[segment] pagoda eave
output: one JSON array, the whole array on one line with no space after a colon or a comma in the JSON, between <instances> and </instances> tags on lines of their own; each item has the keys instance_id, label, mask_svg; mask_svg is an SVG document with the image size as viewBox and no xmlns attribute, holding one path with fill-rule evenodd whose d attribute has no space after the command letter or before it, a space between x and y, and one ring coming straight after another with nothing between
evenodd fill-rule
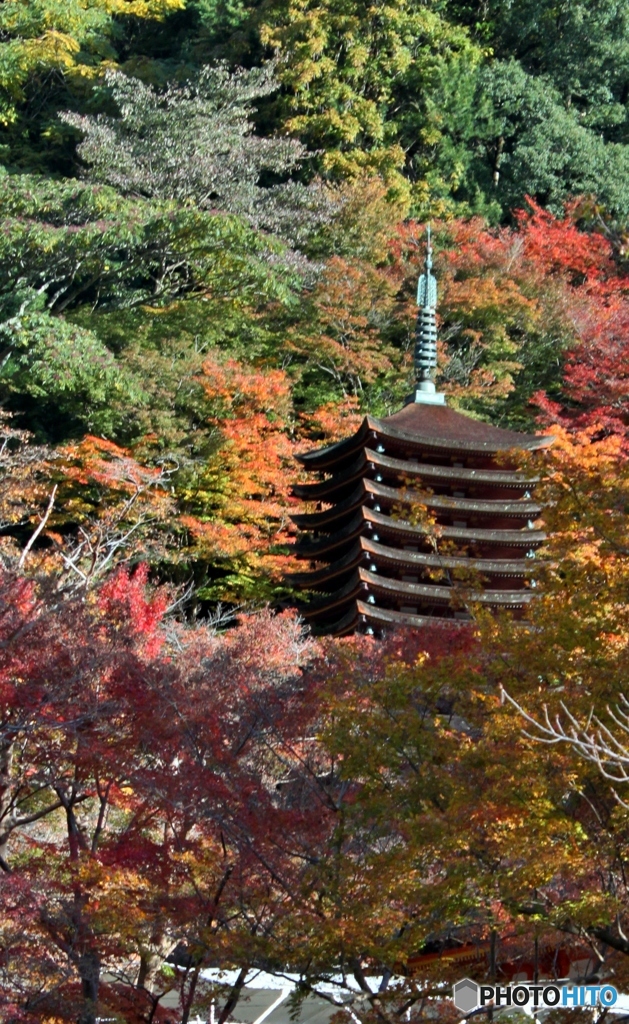
<instances>
[{"instance_id":1,"label":"pagoda eave","mask_svg":"<svg viewBox=\"0 0 629 1024\"><path fill-rule=\"evenodd\" d=\"M484 483L524 489L539 482L539 477L528 477L523 473L498 469L477 469L454 465L450 466L437 465L392 457L368 448L364 450L366 461L384 469L391 469L403 474L408 474L440 480L470 483Z\"/></svg>"},{"instance_id":2,"label":"pagoda eave","mask_svg":"<svg viewBox=\"0 0 629 1024\"><path fill-rule=\"evenodd\" d=\"M444 586L437 584L415 584L380 576L366 569L359 568L347 584L335 593L318 599L299 609L305 619L315 619L328 618L331 611L349 604L358 597L362 591L377 595L381 598L399 603L428 605L429 607L450 606L463 606L467 603L484 605L495 608L521 609L529 603L534 595L525 590L511 591L490 591L468 592L458 587Z\"/></svg>"},{"instance_id":3,"label":"pagoda eave","mask_svg":"<svg viewBox=\"0 0 629 1024\"><path fill-rule=\"evenodd\" d=\"M454 627L469 626L472 621L471 615L459 618L444 618L433 616L426 616L413 613L396 611L391 609L380 608L359 600L356 603L357 618L364 620L377 628L395 627L420 628L427 626L447 628Z\"/></svg>"},{"instance_id":4,"label":"pagoda eave","mask_svg":"<svg viewBox=\"0 0 629 1024\"><path fill-rule=\"evenodd\" d=\"M508 502L500 499L488 500L428 494L400 488L393 488L366 478L359 485L348 498L328 509L312 513L303 513L291 515L292 520L299 529L320 529L348 517L352 511L371 498L389 506L404 504L420 504L441 513L451 513L455 515L473 515L534 520L541 514L541 507L537 504L524 500Z\"/></svg>"},{"instance_id":5,"label":"pagoda eave","mask_svg":"<svg viewBox=\"0 0 629 1024\"><path fill-rule=\"evenodd\" d=\"M438 537L466 543L474 543L498 546L532 547L543 543L547 537L542 530L525 528L519 530L489 529L443 526L438 529ZM362 512L364 519L385 534L396 538L425 539L432 536L436 531L431 526L414 525L402 519L394 519L368 508L363 507Z\"/></svg>"},{"instance_id":6,"label":"pagoda eave","mask_svg":"<svg viewBox=\"0 0 629 1024\"><path fill-rule=\"evenodd\" d=\"M444 618L407 613L377 607L357 599L355 604L339 619L321 626L314 624L310 628L314 636L326 635L338 638L352 634L361 626L371 627L376 630L403 628L422 628L427 626L448 630L453 627L457 628L469 626L472 621L471 617L453 618Z\"/></svg>"},{"instance_id":7,"label":"pagoda eave","mask_svg":"<svg viewBox=\"0 0 629 1024\"><path fill-rule=\"evenodd\" d=\"M328 501L338 500L344 492L351 492L352 484L361 479L367 464L375 470L391 471L401 478L417 477L431 484L459 484L463 486L478 485L525 491L540 481L538 477L527 477L522 473L483 469L471 469L458 466L441 466L390 457L366 447L363 455L344 472L322 481L294 485L292 492L294 496L311 501L323 500Z\"/></svg>"},{"instance_id":8,"label":"pagoda eave","mask_svg":"<svg viewBox=\"0 0 629 1024\"><path fill-rule=\"evenodd\" d=\"M357 541L343 557L319 569L315 569L308 572L299 572L288 574L286 578L292 586L308 589L315 588L320 584L352 570L365 555L365 537L359 537Z\"/></svg>"},{"instance_id":9,"label":"pagoda eave","mask_svg":"<svg viewBox=\"0 0 629 1024\"><path fill-rule=\"evenodd\" d=\"M345 557L316 570L306 573L293 573L288 578L292 585L307 589L325 588L326 584L331 583L334 579L351 572L363 558L370 557L379 568L394 567L417 573L428 570L461 570L490 577L523 578L530 569L530 559L511 560L489 559L407 551L403 549L389 547L362 536Z\"/></svg>"},{"instance_id":10,"label":"pagoda eave","mask_svg":"<svg viewBox=\"0 0 629 1024\"><path fill-rule=\"evenodd\" d=\"M295 497L308 501L331 500L339 500L339 493L351 492L352 486L363 478L367 460L364 453L359 459L348 467L347 471L330 479L311 483L297 484L293 485L291 493Z\"/></svg>"},{"instance_id":11,"label":"pagoda eave","mask_svg":"<svg viewBox=\"0 0 629 1024\"><path fill-rule=\"evenodd\" d=\"M362 450L364 441L368 434L367 418L365 418L356 433L341 441L324 448L295 455L296 460L307 469L322 469L328 465L333 465Z\"/></svg>"},{"instance_id":12,"label":"pagoda eave","mask_svg":"<svg viewBox=\"0 0 629 1024\"><path fill-rule=\"evenodd\" d=\"M310 631L315 637L324 635L338 638L355 633L361 622L361 617L358 611L359 601L356 601L347 612L343 614L340 618L332 622L321 625L314 623L310 624Z\"/></svg>"},{"instance_id":13,"label":"pagoda eave","mask_svg":"<svg viewBox=\"0 0 629 1024\"><path fill-rule=\"evenodd\" d=\"M503 431L498 428L492 428L497 432L496 436L484 440L461 437L442 436L401 429L384 421L368 415L366 419L366 426L376 437L398 441L422 451L432 449L440 453L445 450L467 452L493 456L510 450L525 451L535 451L549 447L553 442L554 438L547 436L518 435L510 431ZM449 415L459 416L463 420L470 419L447 408Z\"/></svg>"},{"instance_id":14,"label":"pagoda eave","mask_svg":"<svg viewBox=\"0 0 629 1024\"><path fill-rule=\"evenodd\" d=\"M454 598L474 604L480 603L496 607L521 607L529 603L533 596L528 590L505 591L501 590L496 591L486 590L468 592L467 588L428 583L424 584L406 582L382 576L365 569L358 568L358 577L371 591L387 596L394 595L406 599L416 598L426 602L437 604L451 604Z\"/></svg>"},{"instance_id":15,"label":"pagoda eave","mask_svg":"<svg viewBox=\"0 0 629 1024\"><path fill-rule=\"evenodd\" d=\"M326 556L338 549L347 548L347 542L358 536L364 528L377 530L379 534L394 538L401 543L406 540L412 543L425 542L434 532L431 527L412 524L404 520L392 518L363 506L355 517L346 526L334 533L308 542L304 539L299 540L295 546L295 555L299 558L313 560L328 560ZM440 538L466 544L472 544L481 546L514 548L523 547L530 549L540 546L547 537L542 530L524 528L520 530L498 530L441 526L438 531Z\"/></svg>"},{"instance_id":16,"label":"pagoda eave","mask_svg":"<svg viewBox=\"0 0 629 1024\"><path fill-rule=\"evenodd\" d=\"M307 604L298 605L299 612L305 620L327 618L332 610L348 606L352 601L358 597L363 587L359 574L355 572L347 583L334 593L316 599Z\"/></svg>"},{"instance_id":17,"label":"pagoda eave","mask_svg":"<svg viewBox=\"0 0 629 1024\"><path fill-rule=\"evenodd\" d=\"M390 421L403 418L404 410L386 421L367 415L357 432L349 438L328 447L298 455L297 460L308 470L333 471L334 467L345 468L347 461L364 447L364 442L367 438L392 443L394 447L427 455L443 456L444 452L491 457L511 451L537 451L549 447L555 439L551 436L537 436L524 435L479 423L446 407L442 409L435 407L431 410L432 421L430 434L420 428L409 430L394 424Z\"/></svg>"}]
</instances>

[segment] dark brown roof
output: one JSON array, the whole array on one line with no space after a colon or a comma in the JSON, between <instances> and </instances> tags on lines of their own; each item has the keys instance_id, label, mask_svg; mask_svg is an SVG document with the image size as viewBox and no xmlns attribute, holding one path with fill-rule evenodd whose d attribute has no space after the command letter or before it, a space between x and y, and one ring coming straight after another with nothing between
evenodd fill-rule
<instances>
[{"instance_id":1,"label":"dark brown roof","mask_svg":"<svg viewBox=\"0 0 629 1024\"><path fill-rule=\"evenodd\" d=\"M358 598L361 592L367 588L386 597L413 604L433 606L447 606L462 599L471 603L479 603L495 607L521 608L530 602L533 596L530 591L520 589L515 591L497 590L484 590L477 592L466 592L461 588L428 583L413 583L388 578L359 567L345 585L333 593L316 599L305 605L300 606L300 611L304 618L317 620L328 616L330 611L343 606Z\"/></svg>"},{"instance_id":2,"label":"dark brown roof","mask_svg":"<svg viewBox=\"0 0 629 1024\"><path fill-rule=\"evenodd\" d=\"M316 588L341 575L347 575L358 563L362 559L365 552L364 545L367 538L359 537L357 541L353 542L348 551L343 557L321 568L305 572L292 573L287 575L288 580L293 586L307 589Z\"/></svg>"},{"instance_id":3,"label":"dark brown roof","mask_svg":"<svg viewBox=\"0 0 629 1024\"><path fill-rule=\"evenodd\" d=\"M332 468L345 462L361 449L370 435L384 441L390 439L420 450L453 451L488 454L516 449L533 450L549 447L554 439L550 436L533 435L506 430L471 418L445 406L434 406L412 403L393 415L382 419L367 415L354 435L336 444L304 453L295 457L306 467L316 469Z\"/></svg>"},{"instance_id":4,"label":"dark brown roof","mask_svg":"<svg viewBox=\"0 0 629 1024\"><path fill-rule=\"evenodd\" d=\"M356 606L361 602L356 602L350 608L340 619L333 623L318 627L315 623L311 625L311 631L314 636L327 635L338 637L349 635L355 631L359 621L359 614Z\"/></svg>"},{"instance_id":5,"label":"dark brown roof","mask_svg":"<svg viewBox=\"0 0 629 1024\"><path fill-rule=\"evenodd\" d=\"M525 528L520 530L492 529L440 526L438 536L454 540L473 542L485 542L492 545L509 546L529 546L540 545L547 538L543 531ZM365 520L389 535L407 536L414 538L425 536L429 533L427 527L413 524L401 519L396 519L363 506L362 511Z\"/></svg>"},{"instance_id":6,"label":"dark brown roof","mask_svg":"<svg viewBox=\"0 0 629 1024\"><path fill-rule=\"evenodd\" d=\"M373 590L423 602L450 603L453 597L462 595L462 588L429 583L413 583L391 579L359 567L358 574L360 581L367 584ZM476 592L465 592L465 600L471 603L481 603L496 606L521 606L530 602L533 596L529 591L520 589L515 591L499 590L484 590Z\"/></svg>"},{"instance_id":7,"label":"dark brown roof","mask_svg":"<svg viewBox=\"0 0 629 1024\"><path fill-rule=\"evenodd\" d=\"M521 490L534 486L539 481L538 477L528 478L522 473L491 469L474 469L459 467L433 465L412 460L398 459L365 448L360 454L357 460L341 472L323 481L293 485L294 496L313 501L318 499L331 500L336 493L348 490L349 486L364 474L367 463L385 470L389 469L406 477L418 476L431 481L444 481L450 484L461 483L467 486L471 484L485 484Z\"/></svg>"},{"instance_id":8,"label":"dark brown roof","mask_svg":"<svg viewBox=\"0 0 629 1024\"><path fill-rule=\"evenodd\" d=\"M472 620L471 616L466 619L455 619L432 616L425 616L385 609L357 600L356 605L357 616L364 616L367 620L380 625L396 625L409 627L419 627L427 625L434 626L452 626L469 625Z\"/></svg>"},{"instance_id":9,"label":"dark brown roof","mask_svg":"<svg viewBox=\"0 0 629 1024\"><path fill-rule=\"evenodd\" d=\"M485 444L495 450L508 450L512 448L533 448L546 447L552 442L552 438L526 434L497 427L456 411L448 406L428 405L412 402L398 412L379 421L388 427L410 433L416 433L426 437L452 441L463 441Z\"/></svg>"},{"instance_id":10,"label":"dark brown roof","mask_svg":"<svg viewBox=\"0 0 629 1024\"><path fill-rule=\"evenodd\" d=\"M488 559L420 552L413 552L400 548L389 547L362 536L354 543L344 557L319 569L306 572L289 574L288 578L292 584L299 587L326 589L325 585L339 576L350 574L365 555L369 555L378 566L393 565L418 572L424 569L460 569L471 570L483 575L512 577L519 578L524 577L530 568L529 559Z\"/></svg>"},{"instance_id":11,"label":"dark brown roof","mask_svg":"<svg viewBox=\"0 0 629 1024\"><path fill-rule=\"evenodd\" d=\"M352 540L363 531L365 523L365 509L362 507L351 521L333 534L320 538L314 538L307 536L298 540L294 548L294 552L298 558L318 559L327 553L339 547L346 548L348 541Z\"/></svg>"},{"instance_id":12,"label":"dark brown roof","mask_svg":"<svg viewBox=\"0 0 629 1024\"><path fill-rule=\"evenodd\" d=\"M393 505L418 503L432 509L464 515L474 514L515 518L535 519L541 513L541 507L533 502L525 500L485 499L463 498L426 494L399 488L392 488L365 478L346 499L327 509L312 513L293 514L290 518L299 528L314 529L324 529L338 520L348 516L350 512L372 496Z\"/></svg>"},{"instance_id":13,"label":"dark brown roof","mask_svg":"<svg viewBox=\"0 0 629 1024\"><path fill-rule=\"evenodd\" d=\"M303 538L298 541L294 549L296 556L302 558L319 559L338 548L346 547L346 542L360 534L364 528L365 522L371 522L383 532L398 537L407 537L412 540L427 537L429 530L423 525L416 526L403 520L395 519L362 506L350 523L344 526L333 534L320 538ZM440 537L462 542L486 543L492 546L513 547L525 546L531 548L542 544L546 536L542 531L533 529L505 530L440 526L439 531Z\"/></svg>"},{"instance_id":14,"label":"dark brown roof","mask_svg":"<svg viewBox=\"0 0 629 1024\"><path fill-rule=\"evenodd\" d=\"M361 537L360 544L363 550L374 557L375 562L391 563L410 568L421 569L422 567L437 568L462 568L490 575L523 576L531 568L528 559L488 559L420 552L414 552L403 549L391 548L365 537Z\"/></svg>"},{"instance_id":15,"label":"dark brown roof","mask_svg":"<svg viewBox=\"0 0 629 1024\"><path fill-rule=\"evenodd\" d=\"M430 625L431 629L470 626L471 618L459 619L419 615L395 611L374 606L358 600L337 622L320 627L312 626L313 635L325 634L339 637L352 633L356 628L361 618L378 627L406 627L419 628Z\"/></svg>"},{"instance_id":16,"label":"dark brown roof","mask_svg":"<svg viewBox=\"0 0 629 1024\"><path fill-rule=\"evenodd\" d=\"M365 452L366 460L380 467L393 469L403 474L423 476L434 479L443 479L449 482L482 483L519 488L526 488L539 482L539 477L527 477L524 473L497 469L472 469L459 466L444 466L390 457L367 448Z\"/></svg>"},{"instance_id":17,"label":"dark brown roof","mask_svg":"<svg viewBox=\"0 0 629 1024\"><path fill-rule=\"evenodd\" d=\"M366 474L367 460L364 451L360 451L358 458L350 466L346 466L343 471L325 480L292 485L292 495L309 501L315 501L321 499L328 501L333 499L337 493L342 494L351 488L351 484L362 478Z\"/></svg>"},{"instance_id":18,"label":"dark brown roof","mask_svg":"<svg viewBox=\"0 0 629 1024\"><path fill-rule=\"evenodd\" d=\"M367 417L354 434L336 443L322 448L315 449L296 455L295 458L307 468L323 468L329 465L333 465L360 450L363 446L368 433Z\"/></svg>"},{"instance_id":19,"label":"dark brown roof","mask_svg":"<svg viewBox=\"0 0 629 1024\"><path fill-rule=\"evenodd\" d=\"M508 431L464 416L447 407L413 405L406 419L399 420L406 410L386 419L379 420L370 416L366 416L368 429L384 442L388 440L407 445L412 449L440 452L449 451L488 455L513 450L534 450L551 446L553 438Z\"/></svg>"},{"instance_id":20,"label":"dark brown roof","mask_svg":"<svg viewBox=\"0 0 629 1024\"><path fill-rule=\"evenodd\" d=\"M325 617L328 612L338 607L344 607L364 589L362 582L356 571L344 585L333 593L316 598L307 604L298 604L300 614L306 619Z\"/></svg>"}]
</instances>

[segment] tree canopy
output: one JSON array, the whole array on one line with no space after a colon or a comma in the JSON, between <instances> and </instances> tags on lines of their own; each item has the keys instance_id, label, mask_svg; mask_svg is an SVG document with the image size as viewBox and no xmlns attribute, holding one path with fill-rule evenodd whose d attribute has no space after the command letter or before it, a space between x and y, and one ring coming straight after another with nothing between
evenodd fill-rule
<instances>
[{"instance_id":1,"label":"tree canopy","mask_svg":"<svg viewBox=\"0 0 629 1024\"><path fill-rule=\"evenodd\" d=\"M629 981L626 770L627 587L629 270L628 20L622 4L429 0L87 0L63 2L4 0L0 18L0 1014L8 1024L184 1023L207 1012L219 1024L236 1019L249 969L295 976L294 1008L313 993L348 1023L453 1022L450 986L462 971L451 950L475 950L465 970L479 980L584 961L622 988ZM438 383L453 408L504 427L554 432L555 446L524 469L538 478L548 540L531 572L537 596L524 626L470 607L471 624L340 640L313 640L291 610L295 453L348 436L366 413L390 415L411 391L417 284L430 217L439 290Z\"/></svg>"}]
</instances>

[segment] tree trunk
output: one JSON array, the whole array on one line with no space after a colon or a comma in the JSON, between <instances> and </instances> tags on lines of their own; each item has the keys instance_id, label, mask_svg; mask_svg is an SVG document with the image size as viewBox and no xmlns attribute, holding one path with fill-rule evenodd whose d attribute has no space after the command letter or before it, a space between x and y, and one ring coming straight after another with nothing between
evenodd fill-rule
<instances>
[{"instance_id":1,"label":"tree trunk","mask_svg":"<svg viewBox=\"0 0 629 1024\"><path fill-rule=\"evenodd\" d=\"M502 135L497 141L493 165L493 181L494 187L498 186L500 174L500 168L504 146L505 140Z\"/></svg>"},{"instance_id":2,"label":"tree trunk","mask_svg":"<svg viewBox=\"0 0 629 1024\"><path fill-rule=\"evenodd\" d=\"M11 736L3 738L0 742L0 816L4 817L10 807L12 791L12 771L15 740L12 734Z\"/></svg>"},{"instance_id":3,"label":"tree trunk","mask_svg":"<svg viewBox=\"0 0 629 1024\"><path fill-rule=\"evenodd\" d=\"M89 952L82 955L78 965L78 970L81 981L84 1004L80 1014L77 1020L77 1024L96 1024L97 1018L100 975L100 961L96 952Z\"/></svg>"}]
</instances>

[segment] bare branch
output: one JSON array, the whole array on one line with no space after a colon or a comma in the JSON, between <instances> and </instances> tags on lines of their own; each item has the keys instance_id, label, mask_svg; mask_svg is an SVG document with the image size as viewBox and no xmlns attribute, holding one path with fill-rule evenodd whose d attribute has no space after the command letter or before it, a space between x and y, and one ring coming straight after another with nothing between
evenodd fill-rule
<instances>
[{"instance_id":1,"label":"bare branch","mask_svg":"<svg viewBox=\"0 0 629 1024\"><path fill-rule=\"evenodd\" d=\"M531 715L501 687L501 703L508 702L531 727L532 731L523 730L523 734L535 742L550 744L566 743L583 759L594 764L605 779L617 783L629 783L629 712L629 702L624 695L620 695L620 703L614 708L607 706L606 712L619 731L619 736L595 714L592 707L585 722L580 722L563 701L559 702L564 718L557 714L551 719L547 705L543 704L543 721L539 721ZM614 796L624 807L628 805L614 791Z\"/></svg>"},{"instance_id":2,"label":"bare branch","mask_svg":"<svg viewBox=\"0 0 629 1024\"><path fill-rule=\"evenodd\" d=\"M24 548L18 562L18 569L23 567L27 556L37 539L45 527L48 520L52 512L54 505L55 497L59 486L55 484L52 490L48 504L39 524Z\"/></svg>"}]
</instances>

